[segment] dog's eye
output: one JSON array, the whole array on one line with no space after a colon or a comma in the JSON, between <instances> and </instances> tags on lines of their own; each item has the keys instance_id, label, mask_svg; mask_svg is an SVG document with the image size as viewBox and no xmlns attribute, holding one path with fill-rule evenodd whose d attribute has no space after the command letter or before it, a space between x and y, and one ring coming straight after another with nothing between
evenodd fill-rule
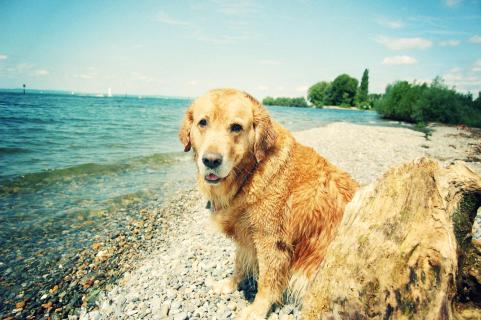
<instances>
[{"instance_id":1,"label":"dog's eye","mask_svg":"<svg viewBox=\"0 0 481 320\"><path fill-rule=\"evenodd\" d=\"M207 124L207 120L205 119L201 119L198 124L200 127L205 127Z\"/></svg>"},{"instance_id":2,"label":"dog's eye","mask_svg":"<svg viewBox=\"0 0 481 320\"><path fill-rule=\"evenodd\" d=\"M241 125L239 124L234 123L234 124L231 125L230 130L233 132L239 132L243 129Z\"/></svg>"}]
</instances>

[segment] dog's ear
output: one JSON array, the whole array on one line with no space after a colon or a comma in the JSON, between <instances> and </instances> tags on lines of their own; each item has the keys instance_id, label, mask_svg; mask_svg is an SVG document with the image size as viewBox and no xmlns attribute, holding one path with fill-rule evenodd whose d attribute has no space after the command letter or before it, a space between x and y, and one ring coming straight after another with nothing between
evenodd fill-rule
<instances>
[{"instance_id":1,"label":"dog's ear","mask_svg":"<svg viewBox=\"0 0 481 320\"><path fill-rule=\"evenodd\" d=\"M274 144L277 137L277 133L275 131L270 117L266 109L253 97L246 93L246 96L251 100L254 105L253 110L253 124L255 133L254 152L255 157L258 163L262 161L265 157L268 151Z\"/></svg>"},{"instance_id":2,"label":"dog's ear","mask_svg":"<svg viewBox=\"0 0 481 320\"><path fill-rule=\"evenodd\" d=\"M191 105L187 110L184 116L184 118L179 131L179 138L181 142L184 146L184 152L188 152L191 148L191 144L190 133L193 122L193 109Z\"/></svg>"}]
</instances>

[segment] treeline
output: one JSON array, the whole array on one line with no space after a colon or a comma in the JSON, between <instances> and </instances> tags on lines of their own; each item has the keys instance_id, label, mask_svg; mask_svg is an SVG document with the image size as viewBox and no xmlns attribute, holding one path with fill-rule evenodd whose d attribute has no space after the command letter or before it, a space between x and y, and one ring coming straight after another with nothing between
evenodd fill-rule
<instances>
[{"instance_id":1,"label":"treeline","mask_svg":"<svg viewBox=\"0 0 481 320\"><path fill-rule=\"evenodd\" d=\"M481 91L476 99L469 93L458 92L453 88L449 88L440 77L436 77L431 84L403 81L399 81L387 86L384 94L369 94L369 71L365 68L360 84L357 79L347 74L341 74L331 82L321 81L308 88L307 99L312 106L319 108L326 106L356 107L360 109L369 109L373 108L384 118L415 123L422 126L430 122L437 122L449 124L463 124L475 127L481 127ZM294 98L281 97L277 98L267 97L262 101L266 105L305 107L309 106L304 97Z\"/></svg>"},{"instance_id":2,"label":"treeline","mask_svg":"<svg viewBox=\"0 0 481 320\"><path fill-rule=\"evenodd\" d=\"M458 92L453 88L449 88L440 77L436 77L430 85L424 83L420 84L403 81L399 81L387 87L384 95L378 100L374 104L376 111L384 118L404 121L416 123L421 126L429 122L439 122L449 124L463 124L476 127L481 127L481 91L475 101L470 93L465 94Z\"/></svg>"},{"instance_id":3,"label":"treeline","mask_svg":"<svg viewBox=\"0 0 481 320\"><path fill-rule=\"evenodd\" d=\"M309 102L317 108L321 108L328 105L332 106L351 107L355 106L362 109L370 109L372 106L372 96L370 100L368 89L369 83L369 73L368 69L364 69L360 85L357 79L347 74L342 74L335 78L332 82L322 81L315 84L309 88L307 96Z\"/></svg>"},{"instance_id":4,"label":"treeline","mask_svg":"<svg viewBox=\"0 0 481 320\"><path fill-rule=\"evenodd\" d=\"M369 79L369 71L365 68L360 85L357 79L346 74L342 74L337 77L331 82L322 81L315 84L308 89L307 95L307 99L312 106L317 108L321 108L326 105L349 107L355 106L364 109L370 109L373 104L373 100L377 97L369 95L368 91ZM264 105L290 106L297 107L310 107L304 97L288 98L290 97L267 97L262 100Z\"/></svg>"},{"instance_id":5,"label":"treeline","mask_svg":"<svg viewBox=\"0 0 481 320\"><path fill-rule=\"evenodd\" d=\"M271 97L267 97L263 99L262 103L265 105L283 106L302 107L308 107L308 105L304 97L297 97L293 98L285 97L279 97L275 98Z\"/></svg>"}]
</instances>

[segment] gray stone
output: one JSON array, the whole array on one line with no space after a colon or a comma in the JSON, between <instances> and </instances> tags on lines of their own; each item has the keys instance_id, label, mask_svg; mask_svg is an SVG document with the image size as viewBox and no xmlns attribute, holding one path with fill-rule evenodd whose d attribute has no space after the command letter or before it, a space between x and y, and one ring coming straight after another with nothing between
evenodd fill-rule
<instances>
[{"instance_id":1,"label":"gray stone","mask_svg":"<svg viewBox=\"0 0 481 320\"><path fill-rule=\"evenodd\" d=\"M128 310L126 313L127 316L132 316L138 313L138 310Z\"/></svg>"},{"instance_id":2,"label":"gray stone","mask_svg":"<svg viewBox=\"0 0 481 320\"><path fill-rule=\"evenodd\" d=\"M175 300L171 303L170 308L173 311L177 311L175 310L181 309L181 303L179 301Z\"/></svg>"},{"instance_id":3,"label":"gray stone","mask_svg":"<svg viewBox=\"0 0 481 320\"><path fill-rule=\"evenodd\" d=\"M164 302L161 307L160 310L160 316L163 317L167 317L169 315L170 307L170 302Z\"/></svg>"},{"instance_id":4,"label":"gray stone","mask_svg":"<svg viewBox=\"0 0 481 320\"><path fill-rule=\"evenodd\" d=\"M230 301L227 306L231 311L235 311L237 309L237 305L234 301Z\"/></svg>"},{"instance_id":5,"label":"gray stone","mask_svg":"<svg viewBox=\"0 0 481 320\"><path fill-rule=\"evenodd\" d=\"M173 319L176 320L184 320L188 319L188 314L185 312L181 312L177 314L176 314Z\"/></svg>"}]
</instances>

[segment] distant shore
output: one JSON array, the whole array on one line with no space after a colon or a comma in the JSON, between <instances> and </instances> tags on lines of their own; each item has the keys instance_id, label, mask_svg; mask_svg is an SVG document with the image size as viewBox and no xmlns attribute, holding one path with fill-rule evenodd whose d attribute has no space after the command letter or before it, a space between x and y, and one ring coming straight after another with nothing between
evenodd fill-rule
<instances>
[{"instance_id":1,"label":"distant shore","mask_svg":"<svg viewBox=\"0 0 481 320\"><path fill-rule=\"evenodd\" d=\"M341 110L347 110L362 111L366 111L368 110L363 110L356 107L347 107L331 106L324 106L323 109Z\"/></svg>"},{"instance_id":2,"label":"distant shore","mask_svg":"<svg viewBox=\"0 0 481 320\"><path fill-rule=\"evenodd\" d=\"M178 319L197 318L204 319L216 317L220 319L232 319L236 312L244 307L253 296L255 289L247 284L243 293L237 292L230 295L218 295L213 293L209 286L210 281L222 279L231 273L233 266L233 246L231 242L210 228L208 211L203 208L205 204L196 190L178 191L178 196L173 198L165 208L145 211L144 215L157 221L162 215L161 224L153 225L162 232L155 233L155 237L150 239L140 239L142 253L132 261L131 267L116 284L98 295L94 308L87 306L81 309L81 319L135 318L154 319L159 317ZM323 127L298 132L294 135L301 143L311 146L333 163L349 172L363 185L371 183L390 167L423 156L430 156L446 164L456 160L465 160L473 170L481 174L481 160L477 151L481 148L481 133L477 131L458 130L457 128L435 125L431 127L432 132L428 139L424 133L404 128L367 126L344 123L334 123ZM287 305L275 307L269 319L299 319L299 310L295 305ZM150 220L146 220L141 228L150 228ZM477 230L477 236L481 237L481 231Z\"/></svg>"}]
</instances>

